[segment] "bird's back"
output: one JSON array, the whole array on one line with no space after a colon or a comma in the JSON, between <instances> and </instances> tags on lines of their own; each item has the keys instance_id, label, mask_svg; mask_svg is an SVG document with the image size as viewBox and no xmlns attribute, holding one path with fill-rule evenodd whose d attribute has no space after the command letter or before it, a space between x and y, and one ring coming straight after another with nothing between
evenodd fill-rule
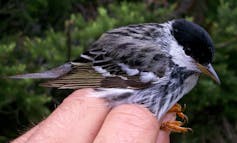
<instances>
[{"instance_id":1,"label":"bird's back","mask_svg":"<svg viewBox=\"0 0 237 143\"><path fill-rule=\"evenodd\" d=\"M44 85L56 87L61 88L69 88L70 81L65 82L65 78L70 79L69 75L73 77L78 77L78 81L73 80L73 84L76 82L77 86L74 85L70 88L80 88L80 82L83 88L84 87L86 78L91 79L91 83L88 87L106 87L121 88L119 87L128 88L135 88L135 89L148 86L154 82L156 82L161 78L167 74L174 64L171 59L171 55L169 53L169 42L166 36L170 33L167 28L159 24L151 23L146 24L132 25L111 30L105 33L96 41L77 59L72 62L72 70L70 73L55 80L48 82ZM88 72L95 73L91 75L87 75ZM96 82L92 82L94 77L95 79ZM82 69L86 69L83 72ZM64 84L57 84L62 83Z\"/></svg>"}]
</instances>

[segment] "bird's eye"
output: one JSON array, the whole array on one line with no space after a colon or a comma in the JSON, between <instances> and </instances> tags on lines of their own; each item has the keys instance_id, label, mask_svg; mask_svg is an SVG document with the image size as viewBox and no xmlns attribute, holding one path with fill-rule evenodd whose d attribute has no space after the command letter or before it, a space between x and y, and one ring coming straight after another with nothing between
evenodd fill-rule
<instances>
[{"instance_id":1,"label":"bird's eye","mask_svg":"<svg viewBox=\"0 0 237 143\"><path fill-rule=\"evenodd\" d=\"M185 49L185 53L188 55L192 54L191 53L191 49L192 48L188 47Z\"/></svg>"}]
</instances>

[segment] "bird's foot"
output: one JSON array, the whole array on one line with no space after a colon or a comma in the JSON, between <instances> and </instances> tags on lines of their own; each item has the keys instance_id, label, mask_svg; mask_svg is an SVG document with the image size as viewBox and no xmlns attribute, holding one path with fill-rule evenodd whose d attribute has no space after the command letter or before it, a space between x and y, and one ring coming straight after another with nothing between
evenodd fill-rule
<instances>
[{"instance_id":1,"label":"bird's foot","mask_svg":"<svg viewBox=\"0 0 237 143\"><path fill-rule=\"evenodd\" d=\"M188 117L182 112L185 110L186 106L185 104L183 108L180 104L176 103L168 112L169 113L176 113L177 116L183 120L183 123L187 123L188 121Z\"/></svg>"},{"instance_id":2,"label":"bird's foot","mask_svg":"<svg viewBox=\"0 0 237 143\"><path fill-rule=\"evenodd\" d=\"M191 128L181 127L184 123L179 121L166 121L168 122L163 122L160 128L163 130L168 130L174 132L181 133L185 133L189 131L193 131L192 130Z\"/></svg>"},{"instance_id":3,"label":"bird's foot","mask_svg":"<svg viewBox=\"0 0 237 143\"><path fill-rule=\"evenodd\" d=\"M178 117L182 119L182 123L181 121L171 121L163 122L161 126L161 129L165 130L169 130L173 132L184 133L189 131L193 131L191 130L193 129L184 127L181 126L188 122L188 117L182 112L185 108L185 105L182 109L182 106L180 104L176 104L167 112L170 113L175 113Z\"/></svg>"}]
</instances>

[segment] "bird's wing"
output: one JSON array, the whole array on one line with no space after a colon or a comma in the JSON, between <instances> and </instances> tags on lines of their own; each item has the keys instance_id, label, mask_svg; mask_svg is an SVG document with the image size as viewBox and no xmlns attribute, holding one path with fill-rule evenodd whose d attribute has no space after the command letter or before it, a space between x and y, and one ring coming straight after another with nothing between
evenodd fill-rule
<instances>
[{"instance_id":1,"label":"bird's wing","mask_svg":"<svg viewBox=\"0 0 237 143\"><path fill-rule=\"evenodd\" d=\"M56 87L60 89L69 89L90 88L95 88L99 87L114 88L114 87L121 88L125 88L129 87L134 88L144 88L149 84L140 82L138 76L132 76L128 78L124 79L126 75L120 76L122 75L110 75L112 76L103 75L103 73L100 73L95 70L91 64L86 63L77 63L74 65L75 63L72 63L72 70L66 74L58 78L50 80L46 82L41 84L42 86L51 87Z\"/></svg>"},{"instance_id":2,"label":"bird's wing","mask_svg":"<svg viewBox=\"0 0 237 143\"><path fill-rule=\"evenodd\" d=\"M150 84L157 81L166 74L167 69L170 62L170 57L167 50L160 44L154 41L157 35L155 29L157 25L148 24L146 28L144 25L136 25L115 29L104 34L95 42L91 46L87 51L82 54L79 58L71 63L73 68L69 73L61 77L43 84L45 86L55 87L62 88L69 88L98 87L103 87L142 88L146 87Z\"/></svg>"}]
</instances>

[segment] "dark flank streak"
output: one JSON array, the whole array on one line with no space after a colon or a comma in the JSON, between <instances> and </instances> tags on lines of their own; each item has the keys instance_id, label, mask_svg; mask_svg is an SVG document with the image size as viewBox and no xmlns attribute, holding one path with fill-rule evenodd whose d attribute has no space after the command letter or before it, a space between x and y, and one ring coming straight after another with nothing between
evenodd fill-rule
<instances>
[{"instance_id":1,"label":"dark flank streak","mask_svg":"<svg viewBox=\"0 0 237 143\"><path fill-rule=\"evenodd\" d=\"M132 94L128 92L129 93L125 93L121 95L117 96L113 96L110 98L105 98L111 100L115 102L117 101L121 101L128 98L128 97L132 95Z\"/></svg>"},{"instance_id":2,"label":"dark flank streak","mask_svg":"<svg viewBox=\"0 0 237 143\"><path fill-rule=\"evenodd\" d=\"M170 99L170 102L174 101L176 97L177 99L177 96L172 95Z\"/></svg>"},{"instance_id":3,"label":"dark flank streak","mask_svg":"<svg viewBox=\"0 0 237 143\"><path fill-rule=\"evenodd\" d=\"M168 100L164 100L167 98L161 98L160 102L159 106L160 104L159 109L163 109L162 108L165 104L167 101Z\"/></svg>"}]
</instances>

